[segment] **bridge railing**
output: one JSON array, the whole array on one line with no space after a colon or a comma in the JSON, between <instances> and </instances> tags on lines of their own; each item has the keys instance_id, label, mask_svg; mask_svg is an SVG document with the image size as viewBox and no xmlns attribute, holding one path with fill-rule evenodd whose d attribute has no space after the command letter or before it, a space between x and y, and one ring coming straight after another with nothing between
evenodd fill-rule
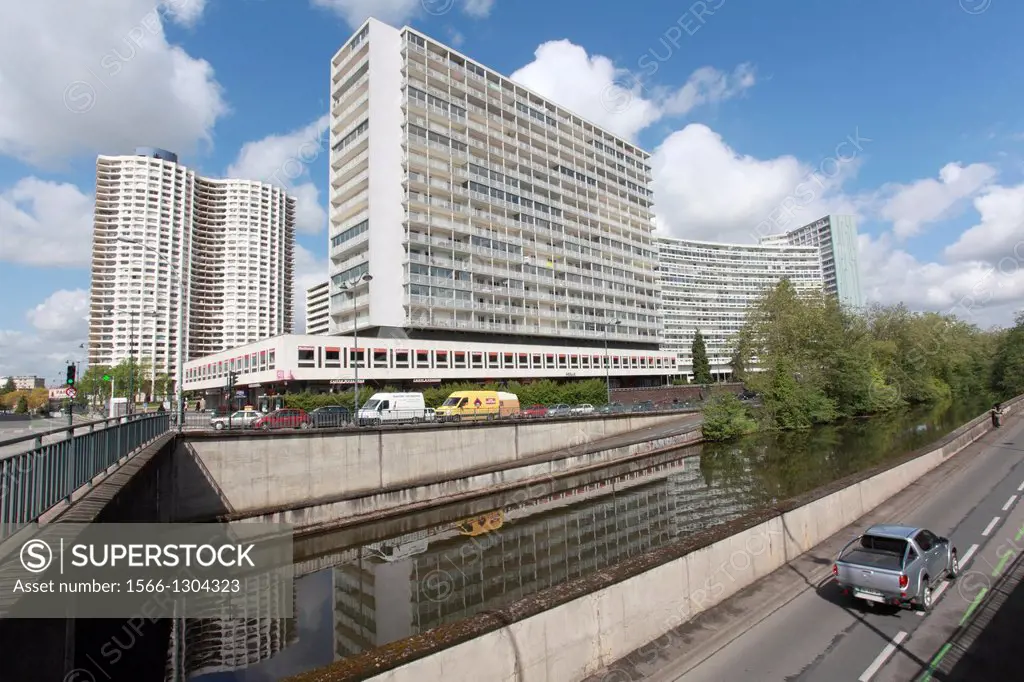
<instances>
[{"instance_id":1,"label":"bridge railing","mask_svg":"<svg viewBox=\"0 0 1024 682\"><path fill-rule=\"evenodd\" d=\"M169 414L133 415L83 423L36 433L0 442L0 541L4 540L62 501L70 498L73 492L128 454L168 431L170 427Z\"/></svg>"}]
</instances>

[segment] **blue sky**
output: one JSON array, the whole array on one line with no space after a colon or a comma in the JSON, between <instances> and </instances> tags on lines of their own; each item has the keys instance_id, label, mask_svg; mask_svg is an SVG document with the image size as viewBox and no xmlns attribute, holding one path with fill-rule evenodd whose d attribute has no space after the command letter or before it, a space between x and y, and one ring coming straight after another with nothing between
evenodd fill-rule
<instances>
[{"instance_id":1,"label":"blue sky","mask_svg":"<svg viewBox=\"0 0 1024 682\"><path fill-rule=\"evenodd\" d=\"M368 13L398 25L406 22L652 150L659 229L677 236L720 241L750 241L761 225L783 230L832 211L858 214L861 231L861 271L868 299L957 314L983 326L1009 323L1024 294L1024 245L1024 43L1019 38L1024 5L1003 0L910 0L898 3L813 2L773 3L727 0L688 4L659 1L644 4L517 0L249 0L89 0L61 3L0 2L4 15L15 19L0 27L0 285L9 295L0 298L0 371L56 375L65 359L81 358L86 329L89 253L95 156L156 144L178 152L183 162L211 176L232 172L269 180L307 142L322 138L330 58ZM302 286L326 274L326 153L303 156L302 175L288 181L303 205L298 264ZM800 187L813 187L813 197L793 208Z\"/></svg>"}]
</instances>

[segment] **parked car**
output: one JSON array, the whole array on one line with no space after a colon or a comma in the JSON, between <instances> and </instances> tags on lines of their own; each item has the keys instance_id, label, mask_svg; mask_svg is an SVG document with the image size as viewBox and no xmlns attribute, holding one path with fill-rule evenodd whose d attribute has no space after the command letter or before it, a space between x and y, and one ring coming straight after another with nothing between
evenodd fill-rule
<instances>
[{"instance_id":1,"label":"parked car","mask_svg":"<svg viewBox=\"0 0 1024 682\"><path fill-rule=\"evenodd\" d=\"M643 401L635 402L632 406L632 412L640 412L655 411L655 406L654 401Z\"/></svg>"},{"instance_id":2,"label":"parked car","mask_svg":"<svg viewBox=\"0 0 1024 682\"><path fill-rule=\"evenodd\" d=\"M580 416L584 415L593 414L595 410L594 406L591 404L581 404L571 408L569 413L575 416Z\"/></svg>"},{"instance_id":3,"label":"parked car","mask_svg":"<svg viewBox=\"0 0 1024 682\"><path fill-rule=\"evenodd\" d=\"M926 612L932 608L934 588L944 579L955 579L960 571L957 551L948 538L942 537L926 529L894 525L876 525L845 546L833 565L833 574L838 585L846 592L870 605L874 603L916 607Z\"/></svg>"},{"instance_id":4,"label":"parked car","mask_svg":"<svg viewBox=\"0 0 1024 682\"><path fill-rule=\"evenodd\" d=\"M457 421L479 419L491 420L497 418L510 417L520 413L519 398L513 393L482 390L454 391L436 411L436 416L439 421Z\"/></svg>"},{"instance_id":5,"label":"parked car","mask_svg":"<svg viewBox=\"0 0 1024 682\"><path fill-rule=\"evenodd\" d=\"M567 404L556 404L549 407L547 411L547 417L560 417L569 416L571 413L571 407Z\"/></svg>"},{"instance_id":6,"label":"parked car","mask_svg":"<svg viewBox=\"0 0 1024 682\"><path fill-rule=\"evenodd\" d=\"M615 414L625 412L626 408L621 403L613 402L601 406L596 410L600 414Z\"/></svg>"},{"instance_id":7,"label":"parked car","mask_svg":"<svg viewBox=\"0 0 1024 682\"><path fill-rule=\"evenodd\" d=\"M234 429L243 429L250 428L257 419L263 415L253 410L240 410L233 413L229 416L215 416L210 420L210 424L215 430Z\"/></svg>"},{"instance_id":8,"label":"parked car","mask_svg":"<svg viewBox=\"0 0 1024 682\"><path fill-rule=\"evenodd\" d=\"M331 405L317 408L308 413L313 422L313 425L317 428L338 428L346 426L351 422L351 415L349 409L343 406L337 405Z\"/></svg>"},{"instance_id":9,"label":"parked car","mask_svg":"<svg viewBox=\"0 0 1024 682\"><path fill-rule=\"evenodd\" d=\"M314 423L308 413L301 409L295 408L282 408L269 413L260 417L253 422L253 428L264 430L278 429L283 428L296 428L309 429L313 427Z\"/></svg>"},{"instance_id":10,"label":"parked car","mask_svg":"<svg viewBox=\"0 0 1024 682\"><path fill-rule=\"evenodd\" d=\"M519 416L523 418L541 418L547 416L548 409L544 405L535 404L521 411Z\"/></svg>"},{"instance_id":11,"label":"parked car","mask_svg":"<svg viewBox=\"0 0 1024 682\"><path fill-rule=\"evenodd\" d=\"M375 393L361 408L358 415L359 425L366 425L393 424L425 421L426 408L423 393Z\"/></svg>"}]
</instances>

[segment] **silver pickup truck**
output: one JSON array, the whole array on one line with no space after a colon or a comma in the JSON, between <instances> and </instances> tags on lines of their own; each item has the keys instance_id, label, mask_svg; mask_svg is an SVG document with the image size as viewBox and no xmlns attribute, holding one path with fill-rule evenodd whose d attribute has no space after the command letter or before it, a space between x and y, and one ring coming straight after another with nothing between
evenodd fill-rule
<instances>
[{"instance_id":1,"label":"silver pickup truck","mask_svg":"<svg viewBox=\"0 0 1024 682\"><path fill-rule=\"evenodd\" d=\"M869 606L874 603L916 607L928 612L932 606L934 588L945 578L954 579L959 571L957 551L948 539L937 535L926 529L894 525L876 525L846 545L833 565L833 576L844 592L865 601Z\"/></svg>"}]
</instances>

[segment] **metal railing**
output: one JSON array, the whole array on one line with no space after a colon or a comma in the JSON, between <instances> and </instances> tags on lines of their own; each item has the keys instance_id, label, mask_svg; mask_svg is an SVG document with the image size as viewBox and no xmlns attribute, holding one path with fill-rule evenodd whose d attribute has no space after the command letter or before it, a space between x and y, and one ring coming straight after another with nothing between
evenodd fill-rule
<instances>
[{"instance_id":1,"label":"metal railing","mask_svg":"<svg viewBox=\"0 0 1024 682\"><path fill-rule=\"evenodd\" d=\"M90 482L94 477L138 448L169 431L171 416L167 413L145 415L134 415L83 423L33 434L0 442L0 452L33 441L28 449L0 455L0 541L9 537L23 527L35 521L44 513L62 501L69 499L74 491Z\"/></svg>"},{"instance_id":2,"label":"metal railing","mask_svg":"<svg viewBox=\"0 0 1024 682\"><path fill-rule=\"evenodd\" d=\"M638 402L631 404L614 403L607 405L520 405L518 409L476 408L461 409L449 414L429 408L422 409L367 411L358 419L347 409L322 412L312 411L276 418L270 413L251 412L247 417L234 416L229 420L227 414L214 415L208 412L186 412L184 425L187 431L212 430L237 433L241 432L304 429L328 429L442 424L534 420L556 418L573 418L598 417L629 413L654 413L667 411L686 412L700 411L703 403L695 401Z\"/></svg>"}]
</instances>

